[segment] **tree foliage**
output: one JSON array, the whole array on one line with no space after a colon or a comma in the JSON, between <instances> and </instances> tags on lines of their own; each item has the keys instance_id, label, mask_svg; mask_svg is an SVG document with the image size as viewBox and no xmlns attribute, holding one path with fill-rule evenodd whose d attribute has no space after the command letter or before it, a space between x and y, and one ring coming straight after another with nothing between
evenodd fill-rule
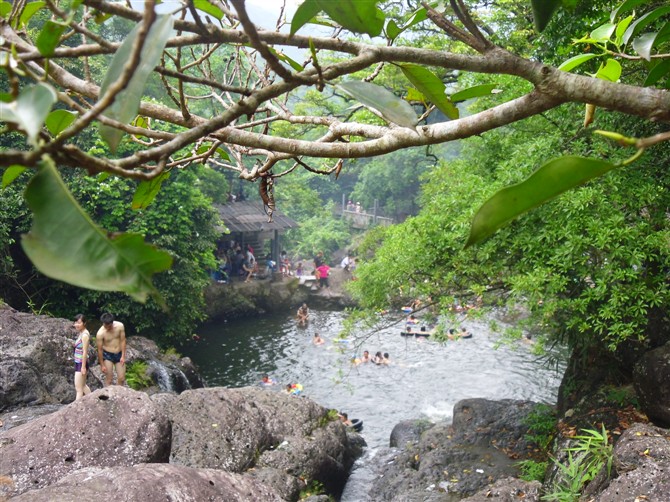
<instances>
[{"instance_id":1,"label":"tree foliage","mask_svg":"<svg viewBox=\"0 0 670 502\"><path fill-rule=\"evenodd\" d=\"M59 168L85 169L92 174L103 172L147 182L160 179L170 169L183 169L195 163L215 163L250 181L262 175L284 176L298 168L325 173L340 172L343 160L376 156L412 147L428 146L480 135L577 102L585 106L585 124L589 123L595 109L601 108L656 122L670 121L670 97L664 89L669 76L667 6L634 1L586 3L607 8L588 10L589 30L574 46L579 55L560 70L559 63L536 58L548 44L538 37L531 41L539 47L533 55L518 37L507 36L514 25L530 31L532 14L537 30L551 29L556 20L567 26L575 1L505 1L501 5L514 13L505 18L499 9L481 9L477 1L451 0L445 5L423 2L416 6L393 3L393 8L378 0L332 2L305 0L291 19L280 19L274 32L255 26L242 0L168 3L173 12L158 12L156 1L142 2L143 10L104 0L83 0L70 2L1 2L0 36L3 83L0 110L8 132L18 131L26 137L25 148L9 147L0 153L0 167L20 166L35 169L50 156ZM294 104L310 86L328 98L347 99L359 109L346 117L296 113ZM529 84L519 93L497 94L485 101L491 106L464 117L455 105L464 98L489 95L506 74ZM667 132L640 138L623 129L606 135L641 152L668 139ZM572 162L551 164L570 188L583 182ZM108 143L103 156L86 149L94 126ZM443 32L445 42L415 46L425 30ZM314 22L333 27L332 36L310 36L306 29ZM300 63L284 53L284 46L309 50L309 60ZM468 87L468 74L486 75L490 87ZM305 128L306 136L282 135L282 123ZM470 237L472 242L487 238L502 222ZM430 121L437 108L451 120ZM613 170L635 160L635 156L612 163ZM138 25L126 36L120 36L127 24ZM314 166L315 159L331 159L326 166ZM518 205L517 215L536 203ZM105 78L94 72L106 68ZM148 84L153 99L143 92ZM139 296L152 292L149 286Z\"/></svg>"}]
</instances>

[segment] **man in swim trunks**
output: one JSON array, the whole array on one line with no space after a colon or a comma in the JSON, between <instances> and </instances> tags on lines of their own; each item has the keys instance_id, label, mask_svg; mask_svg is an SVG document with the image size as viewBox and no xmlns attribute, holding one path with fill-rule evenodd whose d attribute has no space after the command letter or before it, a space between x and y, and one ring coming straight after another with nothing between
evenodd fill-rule
<instances>
[{"instance_id":1,"label":"man in swim trunks","mask_svg":"<svg viewBox=\"0 0 670 502\"><path fill-rule=\"evenodd\" d=\"M105 386L111 385L113 377L113 370L116 369L117 385L124 385L125 381L126 337L124 325L120 322L114 320L114 316L109 313L105 313L100 317L103 324L97 332L96 339L99 363L105 376Z\"/></svg>"}]
</instances>

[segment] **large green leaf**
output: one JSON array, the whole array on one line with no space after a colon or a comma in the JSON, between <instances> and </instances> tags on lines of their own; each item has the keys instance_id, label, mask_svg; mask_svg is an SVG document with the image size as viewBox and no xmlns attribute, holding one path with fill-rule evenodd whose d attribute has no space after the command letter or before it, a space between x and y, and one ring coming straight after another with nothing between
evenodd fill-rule
<instances>
[{"instance_id":1,"label":"large green leaf","mask_svg":"<svg viewBox=\"0 0 670 502\"><path fill-rule=\"evenodd\" d=\"M26 167L19 165L11 165L3 172L2 179L2 189L6 188L10 184L19 176L26 171Z\"/></svg>"},{"instance_id":2,"label":"large green leaf","mask_svg":"<svg viewBox=\"0 0 670 502\"><path fill-rule=\"evenodd\" d=\"M532 7L535 27L539 31L543 31L549 22L556 9L561 5L561 0L531 0Z\"/></svg>"},{"instance_id":3,"label":"large green leaf","mask_svg":"<svg viewBox=\"0 0 670 502\"><path fill-rule=\"evenodd\" d=\"M47 117L45 123L50 133L54 136L58 135L73 123L77 116L75 113L61 109L51 111Z\"/></svg>"},{"instance_id":4,"label":"large green leaf","mask_svg":"<svg viewBox=\"0 0 670 502\"><path fill-rule=\"evenodd\" d=\"M160 191L163 181L170 177L170 172L164 172L151 180L145 180L141 181L134 195L131 206L133 210L144 209L150 205Z\"/></svg>"},{"instance_id":5,"label":"large green leaf","mask_svg":"<svg viewBox=\"0 0 670 502\"><path fill-rule=\"evenodd\" d=\"M618 15L633 9L638 5L648 2L648 0L626 0L611 12L610 19L613 23L615 19L616 19Z\"/></svg>"},{"instance_id":6,"label":"large green leaf","mask_svg":"<svg viewBox=\"0 0 670 502\"><path fill-rule=\"evenodd\" d=\"M46 5L46 2L40 0L38 1L28 2L21 13L18 23L18 27L22 27L26 25L35 14Z\"/></svg>"},{"instance_id":7,"label":"large green leaf","mask_svg":"<svg viewBox=\"0 0 670 502\"><path fill-rule=\"evenodd\" d=\"M81 287L104 291L123 291L142 303L150 295L162 302L151 281L152 275L170 268L172 260L169 254L145 243L142 236L137 234L125 234L111 238L91 220L74 199L59 175L51 160L42 161L38 170L29 183L25 192L25 198L33 214L32 228L29 233L22 235L21 244L27 256L42 273L52 278Z\"/></svg>"},{"instance_id":8,"label":"large green leaf","mask_svg":"<svg viewBox=\"0 0 670 502\"><path fill-rule=\"evenodd\" d=\"M621 64L617 60L613 59L608 59L599 69L596 74L595 77L603 80L607 80L613 82L617 82L621 76L622 68Z\"/></svg>"},{"instance_id":9,"label":"large green leaf","mask_svg":"<svg viewBox=\"0 0 670 502\"><path fill-rule=\"evenodd\" d=\"M55 91L50 85L43 83L26 87L21 92L16 101L10 103L0 102L0 115L3 121L16 123L26 133L31 144L36 145L38 135L52 106L57 100L57 96Z\"/></svg>"},{"instance_id":10,"label":"large green leaf","mask_svg":"<svg viewBox=\"0 0 670 502\"><path fill-rule=\"evenodd\" d=\"M644 86L648 86L656 84L660 80L665 76L667 76L670 72L670 60L661 60L651 69L644 83Z\"/></svg>"},{"instance_id":11,"label":"large green leaf","mask_svg":"<svg viewBox=\"0 0 670 502\"><path fill-rule=\"evenodd\" d=\"M213 16L218 20L223 19L224 15L223 11L218 7L206 0L194 0L193 3L195 8Z\"/></svg>"},{"instance_id":12,"label":"large green leaf","mask_svg":"<svg viewBox=\"0 0 670 502\"><path fill-rule=\"evenodd\" d=\"M446 89L445 85L434 73L422 66L413 64L402 64L400 67L406 77L422 94L450 119L457 119L459 116L459 111L445 93Z\"/></svg>"},{"instance_id":13,"label":"large green leaf","mask_svg":"<svg viewBox=\"0 0 670 502\"><path fill-rule=\"evenodd\" d=\"M560 65L558 69L568 72L589 60L599 56L591 53L587 53L585 54L581 54L573 57L567 60Z\"/></svg>"},{"instance_id":14,"label":"large green leaf","mask_svg":"<svg viewBox=\"0 0 670 502\"><path fill-rule=\"evenodd\" d=\"M469 88L463 89L451 95L450 99L454 103L463 101L475 98L489 95L494 93L496 86L495 84L481 84Z\"/></svg>"},{"instance_id":15,"label":"large green leaf","mask_svg":"<svg viewBox=\"0 0 670 502\"><path fill-rule=\"evenodd\" d=\"M323 11L333 20L345 28L355 33L366 33L373 37L380 35L384 26L385 16L376 6L379 0L314 0L319 7L319 10Z\"/></svg>"},{"instance_id":16,"label":"large green leaf","mask_svg":"<svg viewBox=\"0 0 670 502\"><path fill-rule=\"evenodd\" d=\"M363 81L351 81L338 84L338 87L361 103L380 112L387 121L406 127L412 127L417 124L418 119L411 105L404 100L396 96L385 88L375 84Z\"/></svg>"},{"instance_id":17,"label":"large green leaf","mask_svg":"<svg viewBox=\"0 0 670 502\"><path fill-rule=\"evenodd\" d=\"M114 102L104 113L107 117L128 125L138 111L146 82L149 76L159 61L167 41L172 33L173 19L170 14L158 15L149 32L143 48L140 61L125 89L116 95ZM126 38L115 54L100 90L100 97L104 96L110 85L119 79L129 59L140 25L137 25ZM101 125L100 130L101 135L109 145L111 151L115 153L124 131L108 126Z\"/></svg>"},{"instance_id":18,"label":"large green leaf","mask_svg":"<svg viewBox=\"0 0 670 502\"><path fill-rule=\"evenodd\" d=\"M567 156L552 160L542 166L524 181L501 190L495 194L482 205L473 218L470 233L466 247L477 243L490 236L513 219L550 200L570 189L577 187L617 167L613 164L605 161L574 156Z\"/></svg>"},{"instance_id":19,"label":"large green leaf","mask_svg":"<svg viewBox=\"0 0 670 502\"><path fill-rule=\"evenodd\" d=\"M645 14L633 22L626 31L623 36L623 42L627 44L632 37L640 32L643 28L661 17L670 13L670 6L664 6L666 7L661 7Z\"/></svg>"},{"instance_id":20,"label":"large green leaf","mask_svg":"<svg viewBox=\"0 0 670 502\"><path fill-rule=\"evenodd\" d=\"M293 35L303 26L312 20L321 10L321 9L316 0L305 0L297 9L292 19L291 24L290 34Z\"/></svg>"},{"instance_id":21,"label":"large green leaf","mask_svg":"<svg viewBox=\"0 0 670 502\"><path fill-rule=\"evenodd\" d=\"M654 32L652 33L645 33L640 36L633 41L632 46L636 53L648 61L651 61L651 52L655 42L658 32Z\"/></svg>"},{"instance_id":22,"label":"large green leaf","mask_svg":"<svg viewBox=\"0 0 670 502\"><path fill-rule=\"evenodd\" d=\"M67 28L66 24L61 23L50 20L48 20L44 25L38 36L36 42L36 46L43 56L51 56L60 41L60 38Z\"/></svg>"}]
</instances>

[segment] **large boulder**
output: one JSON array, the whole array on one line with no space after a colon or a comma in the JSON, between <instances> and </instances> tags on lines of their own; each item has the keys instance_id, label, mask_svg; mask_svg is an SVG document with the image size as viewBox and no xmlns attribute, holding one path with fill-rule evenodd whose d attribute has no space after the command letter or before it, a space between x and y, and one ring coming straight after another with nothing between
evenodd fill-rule
<instances>
[{"instance_id":1,"label":"large boulder","mask_svg":"<svg viewBox=\"0 0 670 502\"><path fill-rule=\"evenodd\" d=\"M662 346L645 353L635 365L633 379L634 386L643 409L650 418L661 425L670 426L670 342Z\"/></svg>"},{"instance_id":2,"label":"large boulder","mask_svg":"<svg viewBox=\"0 0 670 502\"><path fill-rule=\"evenodd\" d=\"M72 321L18 312L4 305L0 305L0 411L10 408L31 405L66 403L72 401L75 396L73 381L74 370L73 355L73 343L76 337ZM98 388L102 385L94 376L88 378L90 388ZM90 357L94 354L91 348Z\"/></svg>"},{"instance_id":3,"label":"large boulder","mask_svg":"<svg viewBox=\"0 0 670 502\"><path fill-rule=\"evenodd\" d=\"M82 469L63 478L57 484L38 490L34 490L12 498L12 502L79 502L83 500L142 501L169 501L192 502L215 501L238 502L278 502L284 500L270 488L248 477L213 469L197 469L167 464L142 464L133 467L91 468Z\"/></svg>"},{"instance_id":4,"label":"large boulder","mask_svg":"<svg viewBox=\"0 0 670 502\"><path fill-rule=\"evenodd\" d=\"M670 494L670 478L668 474L670 470L670 450L669 431L649 424L636 424L624 432L614 448L613 464L615 477L604 490L590 499L596 502L658 501L667 501Z\"/></svg>"},{"instance_id":5,"label":"large boulder","mask_svg":"<svg viewBox=\"0 0 670 502\"><path fill-rule=\"evenodd\" d=\"M362 453L360 445L351 439L343 425L328 414L328 410L308 399L265 389L247 388L237 389L209 388L186 391L179 395L160 394L153 396L154 401L171 417L173 435L170 462L191 467L223 469L232 472L243 472L253 468L253 475L272 485L285 498L296 497L300 478L317 480L331 493L339 496L355 459Z\"/></svg>"},{"instance_id":6,"label":"large boulder","mask_svg":"<svg viewBox=\"0 0 670 502\"><path fill-rule=\"evenodd\" d=\"M94 392L50 415L46 415L0 434L0 473L13 481L10 494L19 494L31 489L40 488L54 483L67 474L85 467L131 466L140 463L161 463L169 461L171 430L168 419L151 400L147 394L118 386L112 386Z\"/></svg>"},{"instance_id":7,"label":"large boulder","mask_svg":"<svg viewBox=\"0 0 670 502\"><path fill-rule=\"evenodd\" d=\"M378 475L366 500L375 501L415 501L444 500L445 495L460 498L472 495L498 480L518 475L517 461L529 457L531 446L526 438L529 429L524 420L537 407L535 402L510 400L494 401L482 399L465 399L454 405L453 424L440 423L423 432L419 441L406 443L404 449L396 452L394 458L382 457L383 465L378 465Z\"/></svg>"}]
</instances>

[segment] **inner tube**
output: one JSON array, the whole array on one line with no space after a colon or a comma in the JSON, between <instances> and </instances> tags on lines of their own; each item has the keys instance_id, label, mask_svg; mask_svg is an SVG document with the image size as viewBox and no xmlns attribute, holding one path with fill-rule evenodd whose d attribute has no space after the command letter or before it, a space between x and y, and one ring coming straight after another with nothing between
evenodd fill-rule
<instances>
[{"instance_id":1,"label":"inner tube","mask_svg":"<svg viewBox=\"0 0 670 502\"><path fill-rule=\"evenodd\" d=\"M472 338L473 334L468 332L466 335L462 335L461 338L468 339L468 338Z\"/></svg>"},{"instance_id":2,"label":"inner tube","mask_svg":"<svg viewBox=\"0 0 670 502\"><path fill-rule=\"evenodd\" d=\"M351 426L356 432L360 432L363 428L363 421L359 419L355 418L351 420L352 424Z\"/></svg>"},{"instance_id":3,"label":"inner tube","mask_svg":"<svg viewBox=\"0 0 670 502\"><path fill-rule=\"evenodd\" d=\"M401 311L405 313L410 313L414 310L411 307L407 306L401 308Z\"/></svg>"}]
</instances>

